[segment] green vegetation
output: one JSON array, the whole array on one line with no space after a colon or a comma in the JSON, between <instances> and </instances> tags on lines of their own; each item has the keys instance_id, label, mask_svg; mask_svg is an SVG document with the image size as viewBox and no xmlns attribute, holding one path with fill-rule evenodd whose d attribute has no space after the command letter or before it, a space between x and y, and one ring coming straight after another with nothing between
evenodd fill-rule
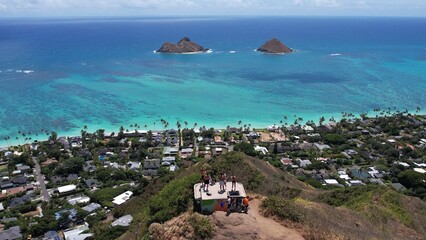
<instances>
[{"instance_id":1,"label":"green vegetation","mask_svg":"<svg viewBox=\"0 0 426 240\"><path fill-rule=\"evenodd\" d=\"M193 213L189 218L189 222L190 224L194 229L194 236L196 240L200 239L209 239L213 236L214 232L214 227L210 221L206 216L201 215L197 213Z\"/></svg>"},{"instance_id":2,"label":"green vegetation","mask_svg":"<svg viewBox=\"0 0 426 240\"><path fill-rule=\"evenodd\" d=\"M290 200L282 197L272 196L267 198L262 202L261 207L263 208L265 216L275 216L283 220L289 220L295 222L302 222L304 219L304 215L296 205L293 200Z\"/></svg>"},{"instance_id":3,"label":"green vegetation","mask_svg":"<svg viewBox=\"0 0 426 240\"><path fill-rule=\"evenodd\" d=\"M180 179L173 180L163 188L154 196L150 199L149 204L150 222L157 222L162 223L180 214L188 209L188 204L192 201L193 195L193 185L199 181L199 175L193 174L194 175L187 176Z\"/></svg>"},{"instance_id":4,"label":"green vegetation","mask_svg":"<svg viewBox=\"0 0 426 240\"><path fill-rule=\"evenodd\" d=\"M397 178L400 183L409 189L405 192L409 194L409 195L416 196L426 201L426 175L421 173L416 172L412 170L405 170L397 175Z\"/></svg>"},{"instance_id":5,"label":"green vegetation","mask_svg":"<svg viewBox=\"0 0 426 240\"><path fill-rule=\"evenodd\" d=\"M117 239L126 232L128 228L127 227L119 226L110 227L107 225L106 225L101 228L95 228L94 235L94 239L97 240L112 240Z\"/></svg>"},{"instance_id":6,"label":"green vegetation","mask_svg":"<svg viewBox=\"0 0 426 240\"><path fill-rule=\"evenodd\" d=\"M233 175L237 176L237 181L242 183L246 189L251 190L257 189L265 178L260 172L249 164L245 159L245 155L237 152L230 152L229 154L223 155L219 158L214 161L211 165L211 171L213 176L217 176L223 172L227 173L228 177Z\"/></svg>"},{"instance_id":7,"label":"green vegetation","mask_svg":"<svg viewBox=\"0 0 426 240\"><path fill-rule=\"evenodd\" d=\"M402 195L384 186L378 186L371 185L367 186L362 186L343 189L337 189L320 195L319 199L324 202L333 206L345 206L359 212L363 212L374 219L383 221L390 217L395 219L406 225L410 225L412 221L407 212L403 207L401 200Z\"/></svg>"},{"instance_id":8,"label":"green vegetation","mask_svg":"<svg viewBox=\"0 0 426 240\"><path fill-rule=\"evenodd\" d=\"M248 143L239 143L234 146L234 151L237 151L242 152L249 156L256 156L256 152L253 147L252 144Z\"/></svg>"},{"instance_id":9,"label":"green vegetation","mask_svg":"<svg viewBox=\"0 0 426 240\"><path fill-rule=\"evenodd\" d=\"M85 162L83 158L69 158L71 159L67 159L63 160L59 166L60 167L56 169L56 174L58 175L73 174L77 174L83 170L83 167Z\"/></svg>"},{"instance_id":10,"label":"green vegetation","mask_svg":"<svg viewBox=\"0 0 426 240\"><path fill-rule=\"evenodd\" d=\"M324 137L325 141L330 144L344 144L347 140L345 136L340 134L326 134Z\"/></svg>"},{"instance_id":11,"label":"green vegetation","mask_svg":"<svg viewBox=\"0 0 426 240\"><path fill-rule=\"evenodd\" d=\"M123 193L129 189L127 186L122 186L124 187L110 188L106 188L100 189L91 194L90 198L91 196L92 201L96 202L102 205L103 206L112 207L113 205L112 201L114 197L118 196L119 194Z\"/></svg>"}]
</instances>

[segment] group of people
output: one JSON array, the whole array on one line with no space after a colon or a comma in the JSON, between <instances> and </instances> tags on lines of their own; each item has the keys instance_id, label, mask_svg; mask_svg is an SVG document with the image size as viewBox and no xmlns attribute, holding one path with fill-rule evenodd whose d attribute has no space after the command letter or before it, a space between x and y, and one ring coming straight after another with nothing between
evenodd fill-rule
<instances>
[{"instance_id":1,"label":"group of people","mask_svg":"<svg viewBox=\"0 0 426 240\"><path fill-rule=\"evenodd\" d=\"M201 168L201 186L200 191L202 190L208 194L206 195L210 195L209 190L209 185L213 186L219 180L219 194L225 193L227 189L227 175L223 172L215 177L204 168ZM247 196L243 198L240 196L235 196L229 195L227 203L221 201L221 206L224 207L226 203L228 211L227 214L228 216L232 212L243 212L247 213L249 208L249 197ZM231 187L230 191L237 191L237 177L233 175L230 177L231 181Z\"/></svg>"},{"instance_id":2,"label":"group of people","mask_svg":"<svg viewBox=\"0 0 426 240\"><path fill-rule=\"evenodd\" d=\"M245 196L241 202L241 198L233 197L229 197L228 200L228 208L227 215L228 215L232 212L238 211L243 212L247 214L248 213L249 205L249 196Z\"/></svg>"},{"instance_id":3,"label":"group of people","mask_svg":"<svg viewBox=\"0 0 426 240\"><path fill-rule=\"evenodd\" d=\"M209 189L209 185L214 185L216 182L216 178L215 178L210 174L208 174L206 169L202 168L201 171L201 183L202 183L201 187L205 192L209 192L208 187ZM220 186L219 193L221 194L226 192L227 176L226 174L222 172L218 177L219 183L219 188ZM237 189L237 177L233 175L232 177L231 175L231 191L236 191Z\"/></svg>"}]
</instances>

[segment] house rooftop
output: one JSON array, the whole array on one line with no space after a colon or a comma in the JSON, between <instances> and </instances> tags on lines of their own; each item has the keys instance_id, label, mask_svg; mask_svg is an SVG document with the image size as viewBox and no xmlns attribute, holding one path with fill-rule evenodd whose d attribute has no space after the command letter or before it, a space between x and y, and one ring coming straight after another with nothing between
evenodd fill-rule
<instances>
[{"instance_id":1,"label":"house rooftop","mask_svg":"<svg viewBox=\"0 0 426 240\"><path fill-rule=\"evenodd\" d=\"M194 198L197 199L205 200L222 199L226 199L228 198L228 194L230 194L230 191L228 191L231 187L232 182L228 182L226 183L227 189L227 191L223 193L219 193L220 187L219 183L218 182L213 185L209 185L209 193L211 193L211 195L207 195L207 193L202 190L201 187L202 184L200 183L194 185ZM237 182L236 187L237 192L239 192L239 196L244 197L246 196L246 193L243 184Z\"/></svg>"},{"instance_id":2,"label":"house rooftop","mask_svg":"<svg viewBox=\"0 0 426 240\"><path fill-rule=\"evenodd\" d=\"M76 190L76 185L67 185L59 187L57 189L59 193L63 193L72 191Z\"/></svg>"},{"instance_id":3,"label":"house rooftop","mask_svg":"<svg viewBox=\"0 0 426 240\"><path fill-rule=\"evenodd\" d=\"M96 210L97 209L101 208L101 205L97 203L90 203L90 204L82 208L84 210L88 212L92 212Z\"/></svg>"},{"instance_id":4,"label":"house rooftop","mask_svg":"<svg viewBox=\"0 0 426 240\"><path fill-rule=\"evenodd\" d=\"M130 199L130 198L133 194L133 192L131 191L127 191L115 197L113 201L112 202L117 205L120 205Z\"/></svg>"},{"instance_id":5,"label":"house rooftop","mask_svg":"<svg viewBox=\"0 0 426 240\"><path fill-rule=\"evenodd\" d=\"M66 230L63 232L66 240L83 240L89 237L93 236L93 234L89 233L84 234L85 231L90 230L88 229L90 228L85 225L80 225L73 229Z\"/></svg>"},{"instance_id":6,"label":"house rooftop","mask_svg":"<svg viewBox=\"0 0 426 240\"><path fill-rule=\"evenodd\" d=\"M127 215L123 216L111 223L111 226L122 226L126 227L129 226L133 219L134 218L130 215Z\"/></svg>"},{"instance_id":7,"label":"house rooftop","mask_svg":"<svg viewBox=\"0 0 426 240\"><path fill-rule=\"evenodd\" d=\"M15 226L6 230L0 231L0 240L7 240L22 239L23 237L21 230L19 226Z\"/></svg>"}]
</instances>

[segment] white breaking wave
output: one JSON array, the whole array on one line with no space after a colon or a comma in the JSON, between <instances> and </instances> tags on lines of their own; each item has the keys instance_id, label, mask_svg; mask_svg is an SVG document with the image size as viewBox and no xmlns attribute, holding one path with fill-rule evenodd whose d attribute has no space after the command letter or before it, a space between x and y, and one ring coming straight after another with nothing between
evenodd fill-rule
<instances>
[{"instance_id":1,"label":"white breaking wave","mask_svg":"<svg viewBox=\"0 0 426 240\"><path fill-rule=\"evenodd\" d=\"M329 56L340 56L343 54L339 53L331 53L333 54L329 54Z\"/></svg>"},{"instance_id":2,"label":"white breaking wave","mask_svg":"<svg viewBox=\"0 0 426 240\"><path fill-rule=\"evenodd\" d=\"M237 52L233 50L231 51L228 52L232 54L236 53Z\"/></svg>"},{"instance_id":3,"label":"white breaking wave","mask_svg":"<svg viewBox=\"0 0 426 240\"><path fill-rule=\"evenodd\" d=\"M34 70L23 70L19 69L14 71L17 73L22 73L29 74L34 72Z\"/></svg>"},{"instance_id":4,"label":"white breaking wave","mask_svg":"<svg viewBox=\"0 0 426 240\"><path fill-rule=\"evenodd\" d=\"M210 49L205 52L207 53L212 53L213 51L214 50Z\"/></svg>"}]
</instances>

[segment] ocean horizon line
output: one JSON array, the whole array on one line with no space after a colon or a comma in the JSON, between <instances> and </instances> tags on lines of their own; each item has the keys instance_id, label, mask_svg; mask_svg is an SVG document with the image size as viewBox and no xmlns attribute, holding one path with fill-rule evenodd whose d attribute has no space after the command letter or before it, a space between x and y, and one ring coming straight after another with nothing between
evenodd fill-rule
<instances>
[{"instance_id":1,"label":"ocean horizon line","mask_svg":"<svg viewBox=\"0 0 426 240\"><path fill-rule=\"evenodd\" d=\"M148 20L157 19L168 19L172 20L187 19L211 20L218 19L236 19L259 18L264 18L268 19L275 18L317 18L326 19L330 18L351 19L370 19L374 18L405 19L419 19L426 18L426 16L422 16L420 15L416 16L394 15L128 15L98 15L100 16L92 15L72 15L68 16L0 16L0 20L71 20L139 20L150 19Z\"/></svg>"}]
</instances>

